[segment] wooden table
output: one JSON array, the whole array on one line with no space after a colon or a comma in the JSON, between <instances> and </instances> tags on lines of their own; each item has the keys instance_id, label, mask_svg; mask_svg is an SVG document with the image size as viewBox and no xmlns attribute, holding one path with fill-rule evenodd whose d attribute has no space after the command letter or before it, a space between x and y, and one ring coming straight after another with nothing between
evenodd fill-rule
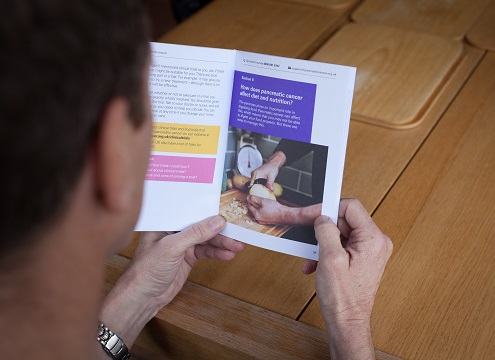
<instances>
[{"instance_id":1,"label":"wooden table","mask_svg":"<svg viewBox=\"0 0 495 360\"><path fill-rule=\"evenodd\" d=\"M468 45L465 40L457 40L462 47L462 55L422 109L421 120L412 129L400 130L352 119L347 152L342 196L359 198L382 229L394 241L394 253L388 264L376 300L372 320L374 342L378 359L491 359L495 350L495 221L495 92L495 53ZM302 259L248 246L247 250L230 263L205 261L198 264L179 296L153 319L137 341L136 352L148 358L197 359L310 359L329 357L323 324L315 295L314 277L301 274ZM214 2L164 36L162 41L231 48L304 58L316 57L320 61L329 61L336 51L325 45L348 20L355 8L335 11L300 1L259 0L247 2L240 0L215 0ZM111 287L131 258L137 239L126 252L111 259L107 266L107 288ZM376 107L378 99L371 99L360 108ZM413 68L421 78L426 63ZM361 67L373 69L374 65L364 62ZM380 89L384 94L388 83L383 82ZM479 18L484 28L488 26L486 20ZM464 27L476 29L474 22Z\"/></svg>"}]
</instances>

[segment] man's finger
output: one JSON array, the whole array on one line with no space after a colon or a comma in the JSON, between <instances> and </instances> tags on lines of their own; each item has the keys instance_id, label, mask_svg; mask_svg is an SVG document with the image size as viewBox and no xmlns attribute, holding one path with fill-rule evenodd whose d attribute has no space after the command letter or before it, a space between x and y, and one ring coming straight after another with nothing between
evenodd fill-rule
<instances>
[{"instance_id":1,"label":"man's finger","mask_svg":"<svg viewBox=\"0 0 495 360\"><path fill-rule=\"evenodd\" d=\"M349 237L351 232L356 229L365 229L369 228L374 230L376 227L369 214L362 204L356 199L342 199L340 203L339 214L339 219L338 224L343 236L347 238Z\"/></svg>"},{"instance_id":2,"label":"man's finger","mask_svg":"<svg viewBox=\"0 0 495 360\"><path fill-rule=\"evenodd\" d=\"M214 246L218 248L221 248L229 250L235 252L239 252L244 250L245 246L245 244L241 242L220 234L219 234L209 241L209 244Z\"/></svg>"},{"instance_id":3,"label":"man's finger","mask_svg":"<svg viewBox=\"0 0 495 360\"><path fill-rule=\"evenodd\" d=\"M194 252L195 255L198 260L205 259L211 259L223 261L227 261L231 260L236 256L235 252L225 249L220 248L207 244L203 245L199 245L195 247Z\"/></svg>"},{"instance_id":4,"label":"man's finger","mask_svg":"<svg viewBox=\"0 0 495 360\"><path fill-rule=\"evenodd\" d=\"M140 237L140 243L146 244L146 246L162 239L167 236L174 234L176 232L170 231L142 231Z\"/></svg>"},{"instance_id":5,"label":"man's finger","mask_svg":"<svg viewBox=\"0 0 495 360\"><path fill-rule=\"evenodd\" d=\"M173 244L183 251L192 246L203 243L211 239L219 233L225 226L226 220L222 217L217 215L203 220L194 224L182 231L171 236L170 239L173 239Z\"/></svg>"},{"instance_id":6,"label":"man's finger","mask_svg":"<svg viewBox=\"0 0 495 360\"><path fill-rule=\"evenodd\" d=\"M365 254L370 248L379 248L381 244L387 252L388 245L392 243L380 230L376 225L362 204L357 199L346 199L341 201L341 205L339 217L339 228L344 235L348 240L346 248L349 251L354 251L358 253L362 252ZM359 237L350 237L351 233L359 234Z\"/></svg>"},{"instance_id":7,"label":"man's finger","mask_svg":"<svg viewBox=\"0 0 495 360\"><path fill-rule=\"evenodd\" d=\"M249 185L250 187L254 185L254 182L257 178L257 170L253 170L251 174L250 185Z\"/></svg>"},{"instance_id":8,"label":"man's finger","mask_svg":"<svg viewBox=\"0 0 495 360\"><path fill-rule=\"evenodd\" d=\"M272 193L274 191L273 182L274 181L267 181L266 186Z\"/></svg>"},{"instance_id":9,"label":"man's finger","mask_svg":"<svg viewBox=\"0 0 495 360\"><path fill-rule=\"evenodd\" d=\"M309 259L305 261L305 262L302 269L303 273L307 275L311 274L316 271L317 266L318 262L313 260L309 260Z\"/></svg>"},{"instance_id":10,"label":"man's finger","mask_svg":"<svg viewBox=\"0 0 495 360\"><path fill-rule=\"evenodd\" d=\"M345 250L342 246L340 238L340 232L336 225L331 221L329 217L325 216L318 216L315 221L315 234L318 241L319 247L319 258L331 256L331 257L340 256L346 254Z\"/></svg>"},{"instance_id":11,"label":"man's finger","mask_svg":"<svg viewBox=\"0 0 495 360\"><path fill-rule=\"evenodd\" d=\"M259 208L263 205L262 204L263 198L253 195L248 195L247 199L248 203L248 205L250 205L258 209Z\"/></svg>"}]
</instances>

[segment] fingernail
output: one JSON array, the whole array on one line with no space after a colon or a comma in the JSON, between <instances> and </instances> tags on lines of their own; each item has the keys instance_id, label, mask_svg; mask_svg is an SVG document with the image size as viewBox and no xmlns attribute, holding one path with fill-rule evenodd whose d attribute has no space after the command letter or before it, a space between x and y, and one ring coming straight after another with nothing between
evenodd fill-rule
<instances>
[{"instance_id":1,"label":"fingernail","mask_svg":"<svg viewBox=\"0 0 495 360\"><path fill-rule=\"evenodd\" d=\"M306 261L303 266L302 269L303 273L307 273L309 265L307 261Z\"/></svg>"},{"instance_id":2,"label":"fingernail","mask_svg":"<svg viewBox=\"0 0 495 360\"><path fill-rule=\"evenodd\" d=\"M220 230L224 227L225 221L221 216L215 216L209 220L209 225L211 230L215 232L219 231Z\"/></svg>"},{"instance_id":3,"label":"fingernail","mask_svg":"<svg viewBox=\"0 0 495 360\"><path fill-rule=\"evenodd\" d=\"M319 216L315 219L314 224L316 226L329 220L329 217L325 215L321 215Z\"/></svg>"}]
</instances>

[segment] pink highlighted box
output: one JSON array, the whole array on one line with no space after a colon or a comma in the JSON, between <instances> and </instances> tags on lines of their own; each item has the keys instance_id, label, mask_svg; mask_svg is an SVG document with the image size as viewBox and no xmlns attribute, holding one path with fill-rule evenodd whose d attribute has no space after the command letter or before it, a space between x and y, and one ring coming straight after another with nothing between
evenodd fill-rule
<instances>
[{"instance_id":1,"label":"pink highlighted box","mask_svg":"<svg viewBox=\"0 0 495 360\"><path fill-rule=\"evenodd\" d=\"M151 155L150 158L146 176L146 180L157 181L180 182L205 183L212 183L213 181L216 158L210 158L182 157L173 156Z\"/></svg>"}]
</instances>

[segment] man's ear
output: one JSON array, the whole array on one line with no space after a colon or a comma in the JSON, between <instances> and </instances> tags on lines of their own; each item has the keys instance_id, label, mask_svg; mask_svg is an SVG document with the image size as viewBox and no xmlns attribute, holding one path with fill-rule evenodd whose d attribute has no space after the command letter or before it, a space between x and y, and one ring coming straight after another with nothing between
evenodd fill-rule
<instances>
[{"instance_id":1,"label":"man's ear","mask_svg":"<svg viewBox=\"0 0 495 360\"><path fill-rule=\"evenodd\" d=\"M100 121L100 125L94 148L94 162L96 195L102 206L108 210L120 212L127 211L132 199L132 192L130 171L132 171L132 155L133 145L131 138L133 128L132 123L129 118L129 106L127 100L117 97L110 101L107 105Z\"/></svg>"}]
</instances>

